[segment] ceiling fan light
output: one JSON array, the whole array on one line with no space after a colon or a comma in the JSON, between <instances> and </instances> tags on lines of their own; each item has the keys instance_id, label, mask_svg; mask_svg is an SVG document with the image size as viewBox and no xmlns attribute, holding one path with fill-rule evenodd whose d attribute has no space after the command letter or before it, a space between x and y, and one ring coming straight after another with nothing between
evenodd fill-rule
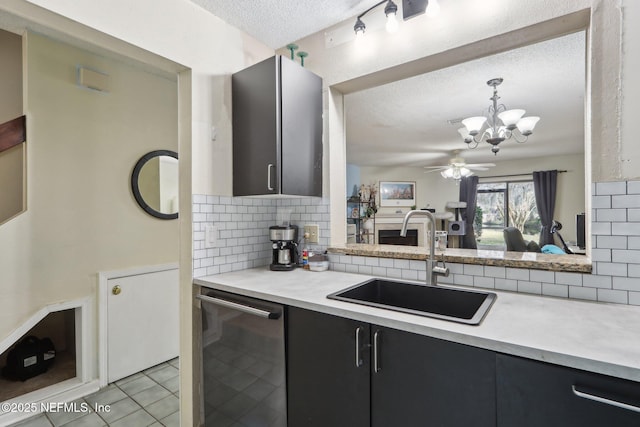
<instances>
[{"instance_id":1,"label":"ceiling fan light","mask_svg":"<svg viewBox=\"0 0 640 427\"><path fill-rule=\"evenodd\" d=\"M499 119L503 122L504 125L507 129L512 130L516 128L516 125L525 113L525 110L521 109L511 109L513 110L508 110L498 114Z\"/></svg>"},{"instance_id":2,"label":"ceiling fan light","mask_svg":"<svg viewBox=\"0 0 640 427\"><path fill-rule=\"evenodd\" d=\"M473 173L471 170L465 167L461 167L460 170L460 174L462 177L466 177L472 175Z\"/></svg>"},{"instance_id":3,"label":"ceiling fan light","mask_svg":"<svg viewBox=\"0 0 640 427\"><path fill-rule=\"evenodd\" d=\"M474 136L478 134L482 128L487 119L486 117L482 116L475 116L477 117L472 117L462 120L462 123L465 127L469 135Z\"/></svg>"},{"instance_id":4,"label":"ceiling fan light","mask_svg":"<svg viewBox=\"0 0 640 427\"><path fill-rule=\"evenodd\" d=\"M453 176L453 168L448 168L442 171L441 172L441 176L444 178L452 178Z\"/></svg>"},{"instance_id":5,"label":"ceiling fan light","mask_svg":"<svg viewBox=\"0 0 640 427\"><path fill-rule=\"evenodd\" d=\"M537 123L540 119L540 117L534 116L528 116L530 117L525 117L521 119L517 122L517 127L521 134L525 136L531 135Z\"/></svg>"}]
</instances>

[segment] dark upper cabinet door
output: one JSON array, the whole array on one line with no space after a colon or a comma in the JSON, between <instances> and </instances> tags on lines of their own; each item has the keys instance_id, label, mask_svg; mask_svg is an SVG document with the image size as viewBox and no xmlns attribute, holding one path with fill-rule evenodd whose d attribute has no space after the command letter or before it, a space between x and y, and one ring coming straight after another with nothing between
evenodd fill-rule
<instances>
[{"instance_id":1,"label":"dark upper cabinet door","mask_svg":"<svg viewBox=\"0 0 640 427\"><path fill-rule=\"evenodd\" d=\"M369 329L368 324L352 320L296 308L289 307L287 313L287 365L288 427L370 427L370 419L369 370L370 368L368 343ZM358 366L356 364L357 353L359 353ZM356 351L356 340L360 348Z\"/></svg>"},{"instance_id":2,"label":"dark upper cabinet door","mask_svg":"<svg viewBox=\"0 0 640 427\"><path fill-rule=\"evenodd\" d=\"M233 191L235 196L279 194L306 196L322 196L322 82L321 78L287 58L275 56L232 75L233 165Z\"/></svg>"},{"instance_id":3,"label":"dark upper cabinet door","mask_svg":"<svg viewBox=\"0 0 640 427\"><path fill-rule=\"evenodd\" d=\"M281 58L282 127L282 193L291 195L322 196L322 82L321 78L287 58Z\"/></svg>"},{"instance_id":4,"label":"dark upper cabinet door","mask_svg":"<svg viewBox=\"0 0 640 427\"><path fill-rule=\"evenodd\" d=\"M407 427L441 426L445 427L496 426L495 397L495 353L481 349L392 329L372 325L372 427L400 426Z\"/></svg>"},{"instance_id":5,"label":"dark upper cabinet door","mask_svg":"<svg viewBox=\"0 0 640 427\"><path fill-rule=\"evenodd\" d=\"M615 406L616 402L640 408L640 384L634 382L563 367L505 355L497 355L498 426L505 427L591 427L613 427L640 426L640 413ZM602 399L610 401L605 403Z\"/></svg>"},{"instance_id":6,"label":"dark upper cabinet door","mask_svg":"<svg viewBox=\"0 0 640 427\"><path fill-rule=\"evenodd\" d=\"M278 84L280 72L277 57L272 57L232 75L232 111L233 133L233 195L254 195L277 194L280 185L278 171L280 167L280 128L279 124L280 112L280 96Z\"/></svg>"}]
</instances>

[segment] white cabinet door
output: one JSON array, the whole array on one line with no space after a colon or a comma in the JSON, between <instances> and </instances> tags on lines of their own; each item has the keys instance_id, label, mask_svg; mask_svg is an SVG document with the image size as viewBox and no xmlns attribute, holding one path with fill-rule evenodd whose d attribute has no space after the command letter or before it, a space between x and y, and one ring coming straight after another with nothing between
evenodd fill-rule
<instances>
[{"instance_id":1,"label":"white cabinet door","mask_svg":"<svg viewBox=\"0 0 640 427\"><path fill-rule=\"evenodd\" d=\"M110 383L178 356L179 352L179 276L178 269L108 279L107 316L107 356L108 382Z\"/></svg>"}]
</instances>

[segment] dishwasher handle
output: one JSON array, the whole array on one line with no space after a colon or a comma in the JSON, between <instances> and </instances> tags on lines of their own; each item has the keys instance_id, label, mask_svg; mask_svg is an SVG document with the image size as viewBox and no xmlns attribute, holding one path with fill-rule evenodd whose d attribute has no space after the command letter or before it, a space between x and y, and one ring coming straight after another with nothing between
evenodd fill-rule
<instances>
[{"instance_id":1,"label":"dishwasher handle","mask_svg":"<svg viewBox=\"0 0 640 427\"><path fill-rule=\"evenodd\" d=\"M282 311L278 309L267 309L259 308L225 299L217 298L205 295L198 295L195 297L204 302L213 304L236 310L263 318L275 320L280 318L282 314Z\"/></svg>"}]
</instances>

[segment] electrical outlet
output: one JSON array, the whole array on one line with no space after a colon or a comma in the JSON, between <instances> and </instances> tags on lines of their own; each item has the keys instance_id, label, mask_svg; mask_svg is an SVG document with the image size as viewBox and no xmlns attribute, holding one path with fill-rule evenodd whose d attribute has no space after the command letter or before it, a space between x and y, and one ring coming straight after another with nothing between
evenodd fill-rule
<instances>
[{"instance_id":1,"label":"electrical outlet","mask_svg":"<svg viewBox=\"0 0 640 427\"><path fill-rule=\"evenodd\" d=\"M307 243L318 243L319 235L319 226L317 225L311 224L309 225L305 225L304 228L304 235L307 236L306 239Z\"/></svg>"},{"instance_id":2,"label":"electrical outlet","mask_svg":"<svg viewBox=\"0 0 640 427\"><path fill-rule=\"evenodd\" d=\"M218 238L218 227L217 227L212 224L206 224L205 227L205 240L204 244L205 248L212 248L216 246Z\"/></svg>"}]
</instances>

